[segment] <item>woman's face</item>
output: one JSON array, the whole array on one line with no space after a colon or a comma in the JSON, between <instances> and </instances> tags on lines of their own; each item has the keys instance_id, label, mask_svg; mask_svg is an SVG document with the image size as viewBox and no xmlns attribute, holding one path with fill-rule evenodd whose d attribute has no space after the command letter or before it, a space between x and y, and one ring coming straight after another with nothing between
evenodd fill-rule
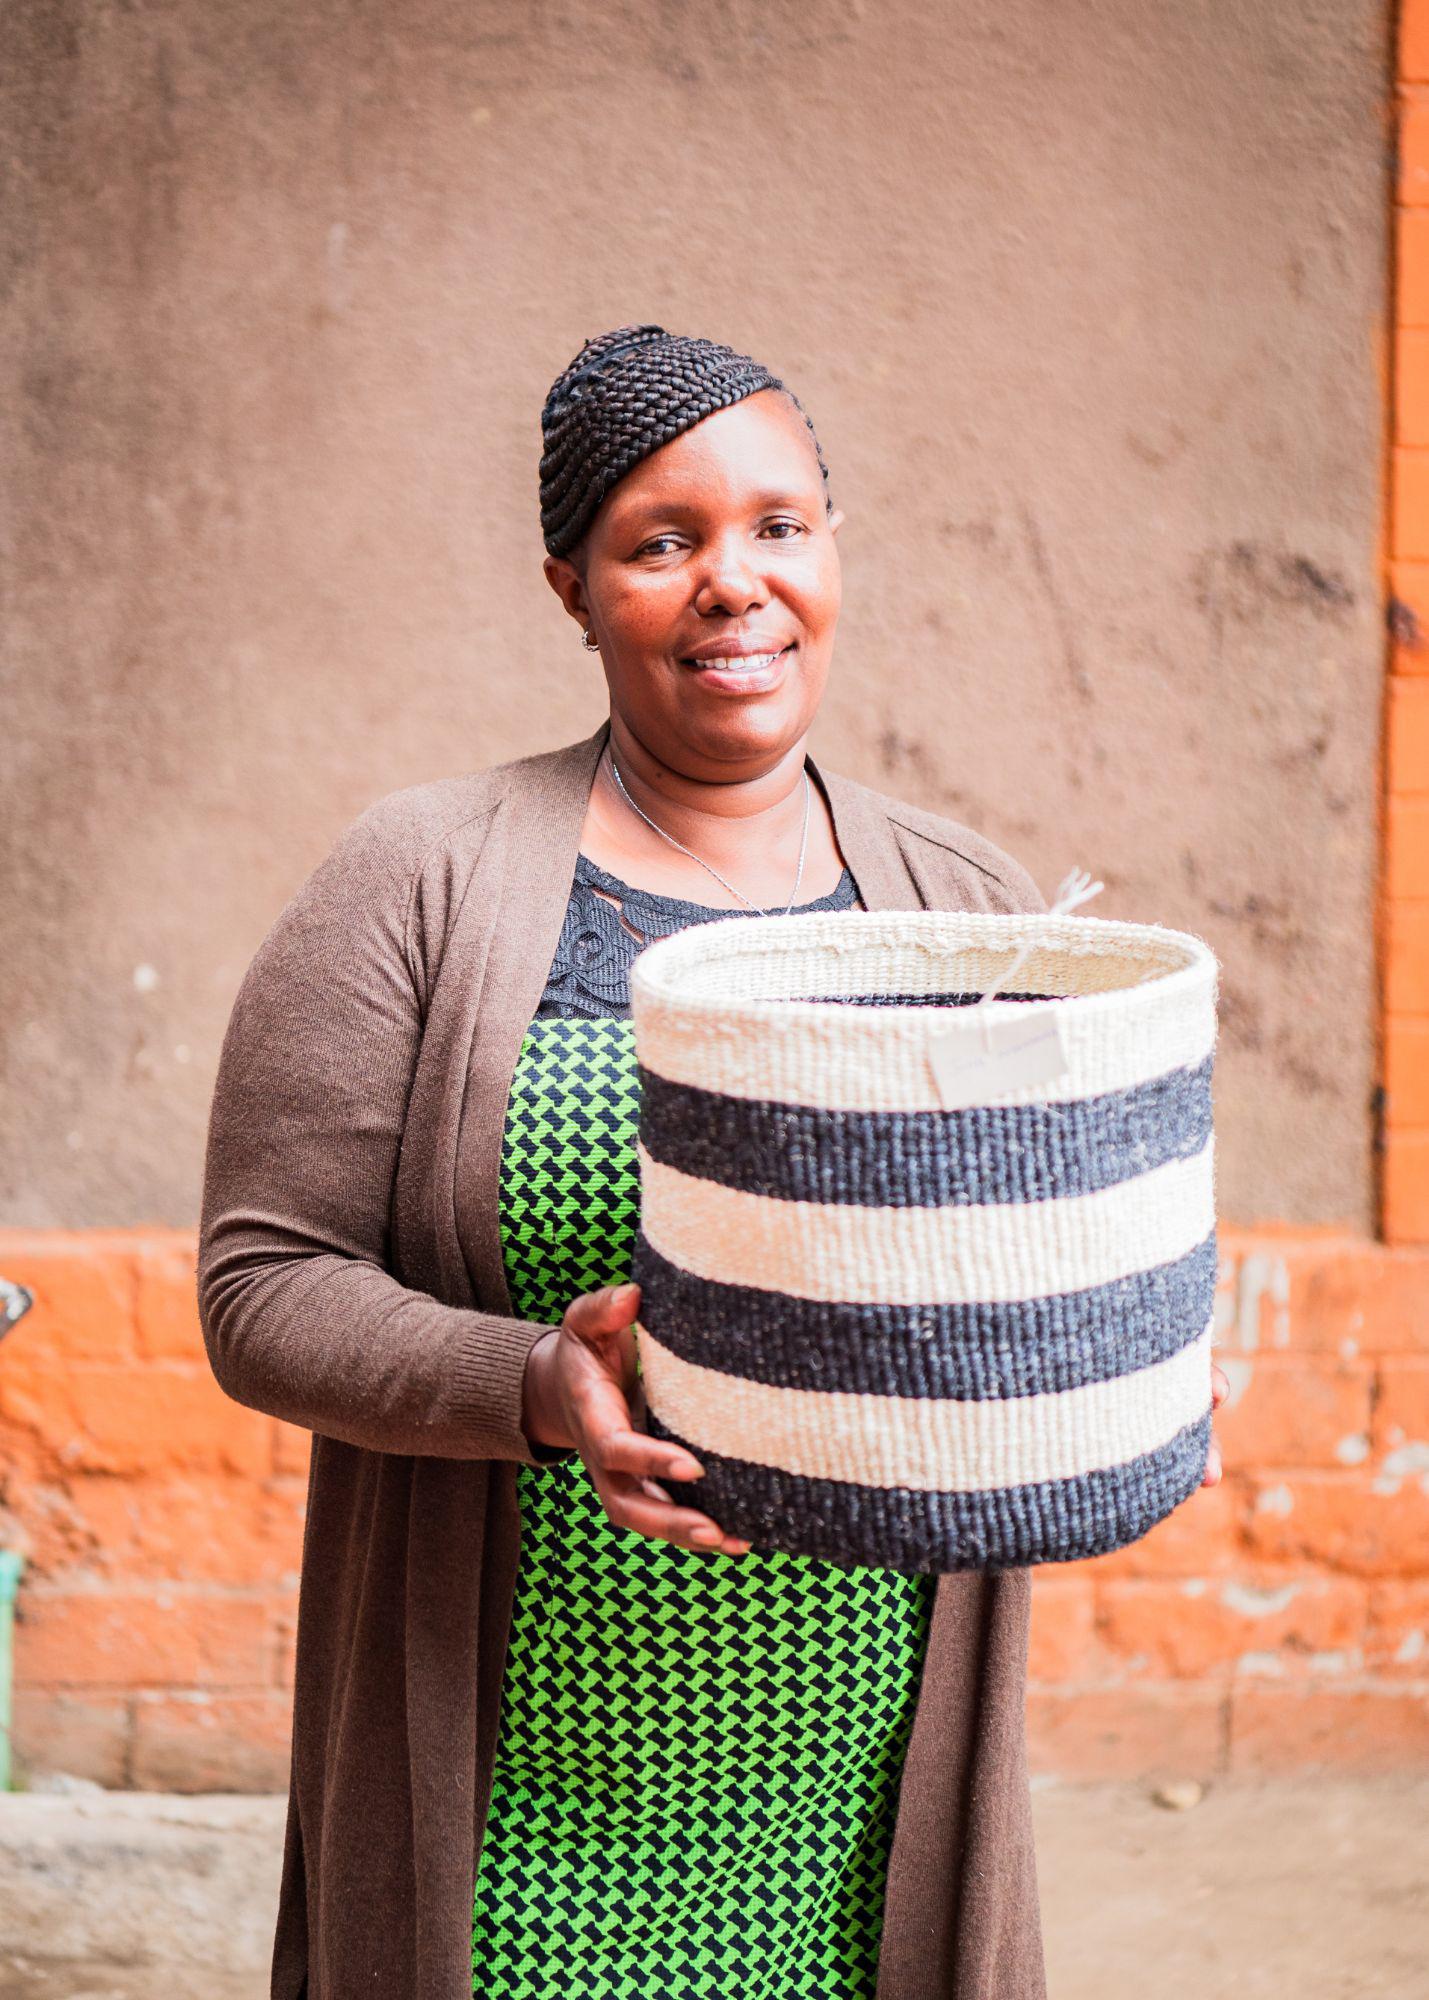
<instances>
[{"instance_id":1,"label":"woman's face","mask_svg":"<svg viewBox=\"0 0 1429 2000\"><path fill-rule=\"evenodd\" d=\"M574 558L546 558L545 573L572 616L598 638L612 707L632 736L664 764L686 776L731 779L768 770L805 736L823 694L841 599L841 573L834 537L842 515L826 512L824 481L808 427L786 396L768 389L709 416L637 464L607 495Z\"/></svg>"}]
</instances>

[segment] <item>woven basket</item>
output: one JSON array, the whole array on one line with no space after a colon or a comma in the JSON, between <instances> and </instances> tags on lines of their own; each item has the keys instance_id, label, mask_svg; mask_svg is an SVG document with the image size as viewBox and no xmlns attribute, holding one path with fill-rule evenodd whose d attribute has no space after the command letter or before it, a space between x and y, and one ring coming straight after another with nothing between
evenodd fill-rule
<instances>
[{"instance_id":1,"label":"woven basket","mask_svg":"<svg viewBox=\"0 0 1429 2000\"><path fill-rule=\"evenodd\" d=\"M643 1289L636 1338L650 1433L690 1447L706 1469L702 1480L661 1482L738 1537L838 1563L927 1572L1044 1563L1099 1554L1139 1538L1200 1486L1210 1441L1212 1312L1216 1267L1211 1097L1217 962L1201 939L1169 929L1077 916L844 911L694 926L646 947L631 967L630 996L640 1087L641 1216L631 1274ZM1052 1079L1014 1085L986 1059L1009 1038L1054 1047ZM969 1005L1000 981L1020 945L1032 947L1004 997Z\"/></svg>"}]
</instances>

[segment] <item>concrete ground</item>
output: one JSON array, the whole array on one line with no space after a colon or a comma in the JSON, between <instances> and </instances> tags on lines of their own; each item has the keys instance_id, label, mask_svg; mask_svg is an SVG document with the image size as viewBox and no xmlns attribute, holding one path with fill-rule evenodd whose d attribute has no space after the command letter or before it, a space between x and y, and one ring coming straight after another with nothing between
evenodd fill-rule
<instances>
[{"instance_id":1,"label":"concrete ground","mask_svg":"<svg viewBox=\"0 0 1429 2000\"><path fill-rule=\"evenodd\" d=\"M1038 1785L1036 1809L1051 2000L1273 2000L1429 2000L1429 1780L1426 1776L1352 1783L1331 1779L1216 1786L1188 1810L1167 1810L1143 1787ZM198 2000L263 2000L284 1813L282 1799L79 1792L0 1796L0 2000Z\"/></svg>"}]
</instances>

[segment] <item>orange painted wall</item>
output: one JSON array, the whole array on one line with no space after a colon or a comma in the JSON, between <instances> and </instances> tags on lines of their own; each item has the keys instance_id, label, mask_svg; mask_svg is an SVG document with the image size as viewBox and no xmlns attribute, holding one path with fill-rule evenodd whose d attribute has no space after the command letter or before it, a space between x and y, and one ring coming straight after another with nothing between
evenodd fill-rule
<instances>
[{"instance_id":1,"label":"orange painted wall","mask_svg":"<svg viewBox=\"0 0 1429 2000\"><path fill-rule=\"evenodd\" d=\"M1386 706L1383 1069L1385 1123L1382 1192L1383 1233L1391 1243L1429 1242L1429 0L1405 0L1400 20L1395 305L1392 357L1394 383L1390 521L1391 653Z\"/></svg>"},{"instance_id":2,"label":"orange painted wall","mask_svg":"<svg viewBox=\"0 0 1429 2000\"><path fill-rule=\"evenodd\" d=\"M1293 1769L1320 1762L1375 1770L1429 1757L1429 1250L1293 1232L1224 1238L1220 1354L1234 1389L1219 1422L1228 1474L1132 1550L1037 1576L1030 1724L1037 1765L1074 1776ZM296 1590L305 1486L307 1436L229 1401L210 1376L193 1305L193 1239L185 1233L43 1234L0 1233L0 1271L32 1288L38 1302L0 1349L0 1540L27 1553L16 1645L16 1753L22 1767L68 1768L113 1784L184 1790L284 1786Z\"/></svg>"},{"instance_id":3,"label":"orange painted wall","mask_svg":"<svg viewBox=\"0 0 1429 2000\"><path fill-rule=\"evenodd\" d=\"M15 1636L14 1750L19 1767L70 1770L112 1786L186 1790L285 1788L296 1589L306 1489L308 1436L229 1400L212 1377L197 1320L192 1233L61 1233L0 1235L0 1272L34 1292L36 1303L0 1347L0 1543L25 1553Z\"/></svg>"}]
</instances>

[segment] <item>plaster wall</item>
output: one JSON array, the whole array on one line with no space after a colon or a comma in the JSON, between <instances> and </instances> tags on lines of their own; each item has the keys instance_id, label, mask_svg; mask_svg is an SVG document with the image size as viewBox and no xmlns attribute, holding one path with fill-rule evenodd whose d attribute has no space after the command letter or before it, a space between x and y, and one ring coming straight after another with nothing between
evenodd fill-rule
<instances>
[{"instance_id":1,"label":"plaster wall","mask_svg":"<svg viewBox=\"0 0 1429 2000\"><path fill-rule=\"evenodd\" d=\"M0 474L3 996L0 1000L0 1223L71 1228L193 1222L212 1074L236 983L274 913L351 817L388 789L585 735L604 713L603 683L542 581L535 495L539 405L548 382L590 332L642 318L731 340L787 375L815 416L845 512L846 604L834 677L812 744L822 762L970 823L1015 851L1048 891L1075 864L1106 881L1095 911L1188 926L1209 939L1225 966L1218 1099L1220 1205L1227 1218L1366 1227L1372 1221L1378 757L1383 660L1380 543L1387 19L1369 0L1074 0L816 0L795 11L753 5L283 1L13 0L0 17Z\"/></svg>"}]
</instances>

